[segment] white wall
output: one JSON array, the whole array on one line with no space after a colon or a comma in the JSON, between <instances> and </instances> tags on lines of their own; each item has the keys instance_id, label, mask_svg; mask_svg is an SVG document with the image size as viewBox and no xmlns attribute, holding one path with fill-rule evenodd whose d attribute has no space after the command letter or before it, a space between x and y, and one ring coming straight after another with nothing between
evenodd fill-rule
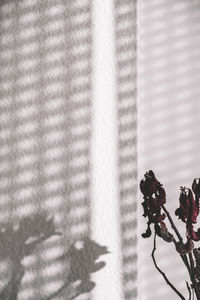
<instances>
[{"instance_id":1,"label":"white wall","mask_svg":"<svg viewBox=\"0 0 200 300\"><path fill-rule=\"evenodd\" d=\"M111 252L105 259L107 266L95 276L95 281L97 285L94 291L94 300L100 300L104 299L109 300L121 300L122 296L120 267L121 263L120 256L120 231L117 180L118 182L117 163L117 123L116 106L117 102L116 93L115 60L114 3L112 0L106 0L102 1L93 1L93 113L92 115L93 127L91 155L92 177L92 231L94 239L101 244L106 245Z\"/></svg>"},{"instance_id":2,"label":"white wall","mask_svg":"<svg viewBox=\"0 0 200 300\"><path fill-rule=\"evenodd\" d=\"M174 211L178 204L179 189L180 185L191 186L193 178L200 176L200 142L199 138L200 132L199 124L200 120L200 21L200 2L196 0L189 1L185 0L153 0L149 1L139 0L138 5L138 104L139 114L138 118L139 132L138 138L139 148L139 179L146 170L153 169L166 189L167 193L167 206L174 217ZM177 295L174 294L154 269L150 256L153 241L140 239L140 300L177 299ZM162 246L160 244L157 255L159 263L177 286L187 294L185 286L186 273L180 260L177 256L172 245ZM141 230L145 230L144 220L142 219ZM179 227L185 227L180 221L176 221Z\"/></svg>"}]
</instances>

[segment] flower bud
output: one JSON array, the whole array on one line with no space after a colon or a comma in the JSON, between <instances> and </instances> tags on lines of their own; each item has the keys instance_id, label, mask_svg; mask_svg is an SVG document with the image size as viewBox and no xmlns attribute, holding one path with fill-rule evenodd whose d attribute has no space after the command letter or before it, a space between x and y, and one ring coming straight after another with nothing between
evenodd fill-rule
<instances>
[{"instance_id":1,"label":"flower bud","mask_svg":"<svg viewBox=\"0 0 200 300\"><path fill-rule=\"evenodd\" d=\"M197 179L194 179L192 186L192 189L195 195L199 197L200 197L200 179L199 178L195 178Z\"/></svg>"}]
</instances>

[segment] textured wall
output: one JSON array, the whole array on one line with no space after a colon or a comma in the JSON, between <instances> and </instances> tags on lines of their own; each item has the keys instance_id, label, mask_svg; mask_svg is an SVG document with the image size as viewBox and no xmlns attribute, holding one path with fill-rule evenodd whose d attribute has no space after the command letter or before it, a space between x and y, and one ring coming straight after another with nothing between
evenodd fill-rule
<instances>
[{"instance_id":1,"label":"textured wall","mask_svg":"<svg viewBox=\"0 0 200 300\"><path fill-rule=\"evenodd\" d=\"M34 0L23 0L11 1L1 1L0 10L0 64L1 68L0 83L0 189L1 198L0 205L1 212L0 217L1 221L17 222L20 217L43 210L54 216L57 225L63 233L64 239L50 241L27 261L27 275L24 279L20 299L42 299L43 295L51 292L61 285L63 278L62 265L55 265L54 258L59 254L76 238L84 236L90 232L89 159L90 131L90 95L91 17L90 1ZM60 299L66 299L63 295Z\"/></svg>"},{"instance_id":2,"label":"textured wall","mask_svg":"<svg viewBox=\"0 0 200 300\"><path fill-rule=\"evenodd\" d=\"M48 240L31 255L24 260L26 270L19 296L21 300L33 299L42 300L61 286L69 266L55 259L68 248L72 241L92 234L95 239L107 246L112 253L106 260L107 266L96 276L97 284L93 298L109 300L116 299L137 299L137 293L137 197L137 158L136 135L137 131L136 88L136 1L130 0L121 1L117 0L92 1L88 0L3 0L0 4L0 179L0 222L10 222L16 226L22 217L43 211L54 217L57 228L62 232L62 236ZM66 299L67 290L52 299ZM11 240L11 248L15 248L15 243ZM79 298L86 299L91 296L86 295ZM3 280L7 280L6 273Z\"/></svg>"},{"instance_id":3,"label":"textured wall","mask_svg":"<svg viewBox=\"0 0 200 300\"><path fill-rule=\"evenodd\" d=\"M124 299L136 299L137 295L137 235L137 218L136 214L137 202L137 148L136 144L137 132L136 90L137 68L136 55L137 27L136 29L137 19L137 5L136 1L130 0L125 1L115 0L115 28L116 50L116 76L117 103L118 141L118 185L120 209L121 240L122 254L122 263L123 283Z\"/></svg>"},{"instance_id":4,"label":"textured wall","mask_svg":"<svg viewBox=\"0 0 200 300\"><path fill-rule=\"evenodd\" d=\"M136 1L118 1L106 0L104 1L93 1L93 50L93 113L92 118L93 122L92 143L92 177L93 181L92 188L92 231L96 239L109 247L111 254L107 256L105 269L98 273L96 277L97 286L94 292L97 300L106 299L136 299L137 295L137 266L136 189L137 182L136 173L136 51Z\"/></svg>"},{"instance_id":5,"label":"textured wall","mask_svg":"<svg viewBox=\"0 0 200 300\"><path fill-rule=\"evenodd\" d=\"M138 136L139 150L139 177L141 178L146 170L152 169L156 172L157 176L167 190L167 205L172 214L178 205L179 189L180 185L191 186L192 180L200 175L199 158L200 143L198 137L200 132L199 127L200 115L199 111L200 101L200 90L199 86L200 78L200 2L195 0L189 1L182 0L174 1L166 1L160 0L144 1L139 1L138 18L138 93L139 113L138 120L139 132ZM169 289L159 274L155 271L150 259L150 254L153 241L140 240L140 279L139 283L140 291L140 299L177 299L176 295ZM166 247L159 245L157 256L159 263L168 274L170 279L187 295L185 285L186 273L172 246ZM141 226L141 231L145 229L144 221ZM181 221L177 221L177 226L181 227Z\"/></svg>"}]
</instances>

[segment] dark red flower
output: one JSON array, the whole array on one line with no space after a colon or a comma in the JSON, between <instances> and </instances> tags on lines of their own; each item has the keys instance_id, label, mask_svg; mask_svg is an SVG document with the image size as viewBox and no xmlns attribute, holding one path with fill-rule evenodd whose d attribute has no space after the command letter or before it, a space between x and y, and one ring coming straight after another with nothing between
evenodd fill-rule
<instances>
[{"instance_id":1,"label":"dark red flower","mask_svg":"<svg viewBox=\"0 0 200 300\"><path fill-rule=\"evenodd\" d=\"M194 179L192 186L192 189L195 195L198 195L196 196L200 197L200 179L199 178L195 178L197 179Z\"/></svg>"},{"instance_id":2,"label":"dark red flower","mask_svg":"<svg viewBox=\"0 0 200 300\"><path fill-rule=\"evenodd\" d=\"M187 224L186 228L187 230L187 236L188 238L193 240L195 241L199 241L200 239L200 228L196 231L194 231L194 226L191 224Z\"/></svg>"},{"instance_id":3,"label":"dark red flower","mask_svg":"<svg viewBox=\"0 0 200 300\"><path fill-rule=\"evenodd\" d=\"M192 186L193 193L195 194L195 201L199 212L199 207L200 191L200 180L199 178L195 178L197 179L194 179Z\"/></svg>"},{"instance_id":4,"label":"dark red flower","mask_svg":"<svg viewBox=\"0 0 200 300\"><path fill-rule=\"evenodd\" d=\"M148 225L146 232L141 236L145 237L149 237L151 235L151 231L150 226L153 222L156 226L157 225L165 219L165 213L161 214L161 209L163 204L164 205L166 201L166 194L164 188L163 188L161 183L157 180L153 172L151 170L145 174L143 180L141 180L140 184L140 188L143 195L144 202L142 203L144 212L143 216L148 218L147 226ZM159 227L155 226L155 229Z\"/></svg>"},{"instance_id":5,"label":"dark red flower","mask_svg":"<svg viewBox=\"0 0 200 300\"><path fill-rule=\"evenodd\" d=\"M175 213L183 222L190 223L196 223L196 221L198 214L198 209L195 201L194 200L193 194L190 188L181 187L181 191L179 199L180 205L181 206L177 209L176 209Z\"/></svg>"},{"instance_id":6,"label":"dark red flower","mask_svg":"<svg viewBox=\"0 0 200 300\"><path fill-rule=\"evenodd\" d=\"M199 231L195 232L193 226L196 222L199 212L199 210L195 200L194 199L191 189L185 187L181 187L181 191L179 199L180 204L180 208L176 209L175 213L182 221L186 223L187 237L189 239L196 241L200 240L200 236Z\"/></svg>"}]
</instances>

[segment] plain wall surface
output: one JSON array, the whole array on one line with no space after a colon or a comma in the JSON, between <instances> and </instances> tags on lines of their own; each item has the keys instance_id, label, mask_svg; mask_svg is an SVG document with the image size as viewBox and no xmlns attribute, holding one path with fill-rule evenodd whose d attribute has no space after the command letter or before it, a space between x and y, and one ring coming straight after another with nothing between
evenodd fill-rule
<instances>
[{"instance_id":1,"label":"plain wall surface","mask_svg":"<svg viewBox=\"0 0 200 300\"><path fill-rule=\"evenodd\" d=\"M154 170L159 180L163 183L167 193L167 206L175 220L178 227L181 228L185 238L185 226L173 213L178 206L179 190L180 185L190 187L194 177L200 177L200 142L199 138L200 130L200 24L200 2L196 0L188 1L171 1L158 0L146 1L140 0L138 4L138 113L139 180L143 177L144 172L150 169ZM150 256L152 251L153 239L145 239L140 238L139 287L141 300L160 299L177 299L177 295L170 289L155 269ZM172 245L166 245L159 240L156 256L158 262L174 284L188 296L185 284L186 272ZM146 230L145 220L140 216L140 227L142 233ZM138 202L142 202L142 196L139 196Z\"/></svg>"}]
</instances>

